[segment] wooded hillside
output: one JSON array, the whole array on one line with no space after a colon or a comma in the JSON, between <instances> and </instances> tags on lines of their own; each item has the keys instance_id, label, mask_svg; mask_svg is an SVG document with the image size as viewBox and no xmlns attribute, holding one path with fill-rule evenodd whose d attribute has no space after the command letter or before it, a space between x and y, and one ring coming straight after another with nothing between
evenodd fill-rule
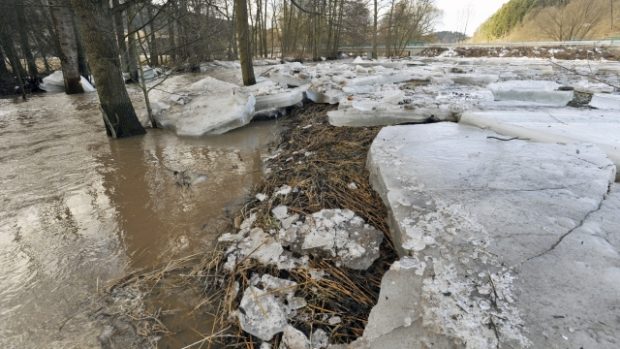
<instances>
[{"instance_id":1,"label":"wooded hillside","mask_svg":"<svg viewBox=\"0 0 620 349\"><path fill-rule=\"evenodd\" d=\"M616 23L620 21L617 14L620 10L620 1L616 0L511 0L479 27L473 38L474 42L502 41L573 40L604 39L615 35L620 29Z\"/></svg>"}]
</instances>

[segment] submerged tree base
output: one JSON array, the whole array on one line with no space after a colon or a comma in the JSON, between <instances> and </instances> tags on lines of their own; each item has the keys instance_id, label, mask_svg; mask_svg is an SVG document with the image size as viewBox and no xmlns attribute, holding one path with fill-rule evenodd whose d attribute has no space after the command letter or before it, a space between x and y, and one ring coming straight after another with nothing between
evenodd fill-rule
<instances>
[{"instance_id":1,"label":"submerged tree base","mask_svg":"<svg viewBox=\"0 0 620 349\"><path fill-rule=\"evenodd\" d=\"M108 289L108 295L117 303L127 292L144 298L144 304L152 303L148 298L161 297L162 290L178 291L184 289L200 290L204 296L194 310L211 316L211 331L200 340L204 347L216 348L224 346L250 348L258 348L263 341L242 331L237 313L244 291L250 289L258 274L287 279L296 283L295 299L304 298L306 304L295 311L295 315L289 318L289 324L309 337L319 329L326 334L332 344L349 343L362 335L371 309L376 304L383 275L397 257L390 240L386 219L387 212L380 198L371 188L366 167L367 151L380 128L338 128L328 125L326 113L334 107L319 105L309 105L302 109L295 109L287 121L277 153L266 164L268 173L241 211L231 219L229 231L236 232L241 222L251 216L256 218L253 226L268 231L275 226L272 209L285 204L291 212L309 215L323 209L350 209L386 236L381 246L379 257L368 270L360 271L349 269L328 258L310 257L305 268L279 269L274 266L266 266L249 257L238 262L232 271L225 266L228 254L225 246L181 260L173 261L160 269L133 274L116 283ZM127 315L118 314L139 328L149 329L142 334L151 338L167 334L167 309L150 309L147 305L134 307ZM275 195L270 200L263 199L261 193L274 193L283 187L297 188L286 195ZM276 349L282 340L282 334L278 334L270 341ZM318 278L308 270L317 271L322 275Z\"/></svg>"}]
</instances>

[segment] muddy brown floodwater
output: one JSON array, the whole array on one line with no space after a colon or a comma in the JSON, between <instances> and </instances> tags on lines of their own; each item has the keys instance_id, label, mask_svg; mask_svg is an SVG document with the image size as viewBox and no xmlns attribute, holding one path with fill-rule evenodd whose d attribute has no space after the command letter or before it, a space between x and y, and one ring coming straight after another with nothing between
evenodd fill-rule
<instances>
[{"instance_id":1,"label":"muddy brown floodwater","mask_svg":"<svg viewBox=\"0 0 620 349\"><path fill-rule=\"evenodd\" d=\"M166 260L208 248L214 239L213 233L226 220L226 211L234 211L245 199L250 189L262 176L262 156L267 155L267 147L277 136L276 122L259 122L222 136L181 139L167 130L150 130L146 136L122 140L110 140L105 135L96 104L96 95L74 96L55 94L32 98L26 103L10 100L0 100L0 348L99 348L97 337L102 329L89 318L93 297L108 280L119 277L136 268L154 266ZM179 177L172 171L187 171L184 180L194 182L188 187L178 185Z\"/></svg>"}]
</instances>

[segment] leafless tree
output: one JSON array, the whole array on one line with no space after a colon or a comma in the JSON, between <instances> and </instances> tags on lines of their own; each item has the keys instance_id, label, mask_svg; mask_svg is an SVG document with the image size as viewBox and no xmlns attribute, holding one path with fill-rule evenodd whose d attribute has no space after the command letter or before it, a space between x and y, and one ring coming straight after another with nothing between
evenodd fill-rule
<instances>
[{"instance_id":1,"label":"leafless tree","mask_svg":"<svg viewBox=\"0 0 620 349\"><path fill-rule=\"evenodd\" d=\"M248 21L247 4L246 0L234 0L235 22L236 31L240 61L242 73L243 85L254 85L256 81L253 68L252 59L251 43L249 36Z\"/></svg>"},{"instance_id":2,"label":"leafless tree","mask_svg":"<svg viewBox=\"0 0 620 349\"><path fill-rule=\"evenodd\" d=\"M433 0L402 0L398 1L393 1L391 4L387 21L383 20L387 35L385 41L388 48L388 55L402 55L407 44L413 41L422 40L431 33L434 28L435 23L440 13L435 5Z\"/></svg>"},{"instance_id":3,"label":"leafless tree","mask_svg":"<svg viewBox=\"0 0 620 349\"><path fill-rule=\"evenodd\" d=\"M56 34L60 52L59 54L62 66L66 94L84 93L84 91L80 82L81 79L79 67L78 50L76 31L74 24L73 14L68 0L48 0L50 11Z\"/></svg>"},{"instance_id":4,"label":"leafless tree","mask_svg":"<svg viewBox=\"0 0 620 349\"><path fill-rule=\"evenodd\" d=\"M536 22L541 31L552 40L560 41L581 40L588 38L592 32L596 24L600 21L604 14L604 9L600 6L600 2L588 0L573 0L573 1L558 5L545 8L538 13L536 17Z\"/></svg>"},{"instance_id":5,"label":"leafless tree","mask_svg":"<svg viewBox=\"0 0 620 349\"><path fill-rule=\"evenodd\" d=\"M76 14L88 57L96 83L102 114L108 135L117 138L143 134L145 130L139 122L123 81L119 56L114 34L111 9L107 0L72 0L71 3Z\"/></svg>"}]
</instances>

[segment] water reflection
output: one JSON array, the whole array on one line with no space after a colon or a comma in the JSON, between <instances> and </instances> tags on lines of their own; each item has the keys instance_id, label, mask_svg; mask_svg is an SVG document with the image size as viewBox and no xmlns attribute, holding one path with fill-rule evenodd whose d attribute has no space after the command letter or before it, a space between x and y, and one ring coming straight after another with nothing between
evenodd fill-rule
<instances>
[{"instance_id":1,"label":"water reflection","mask_svg":"<svg viewBox=\"0 0 620 349\"><path fill-rule=\"evenodd\" d=\"M109 143L109 153L99 157L104 169L102 173L106 187L106 192L117 208L119 224L126 250L133 253L131 261L133 267L148 266L184 253L196 246L205 247L214 237L205 231L214 232L225 222L225 210L242 202L249 189L261 176L261 155L274 131L272 123L258 123L249 128L232 132L226 135L206 138L180 138L166 131L154 130L145 137L127 139ZM177 173L182 172L194 180L188 187L182 184Z\"/></svg>"},{"instance_id":2,"label":"water reflection","mask_svg":"<svg viewBox=\"0 0 620 349\"><path fill-rule=\"evenodd\" d=\"M224 209L239 203L249 188L260 176L261 164L260 157L276 131L274 123L259 123L227 135L210 138L179 138L166 131L154 130L144 137L113 141L107 140L96 106L96 98L93 94L84 96L51 95L35 98L23 104L0 99L0 265L0 348L99 348L96 338L100 330L90 318L92 297L107 280L121 275L131 268L155 265L166 258L206 248L213 237L206 232L214 231L222 221ZM183 170L208 176L207 180L188 187L177 186L173 170Z\"/></svg>"}]
</instances>

